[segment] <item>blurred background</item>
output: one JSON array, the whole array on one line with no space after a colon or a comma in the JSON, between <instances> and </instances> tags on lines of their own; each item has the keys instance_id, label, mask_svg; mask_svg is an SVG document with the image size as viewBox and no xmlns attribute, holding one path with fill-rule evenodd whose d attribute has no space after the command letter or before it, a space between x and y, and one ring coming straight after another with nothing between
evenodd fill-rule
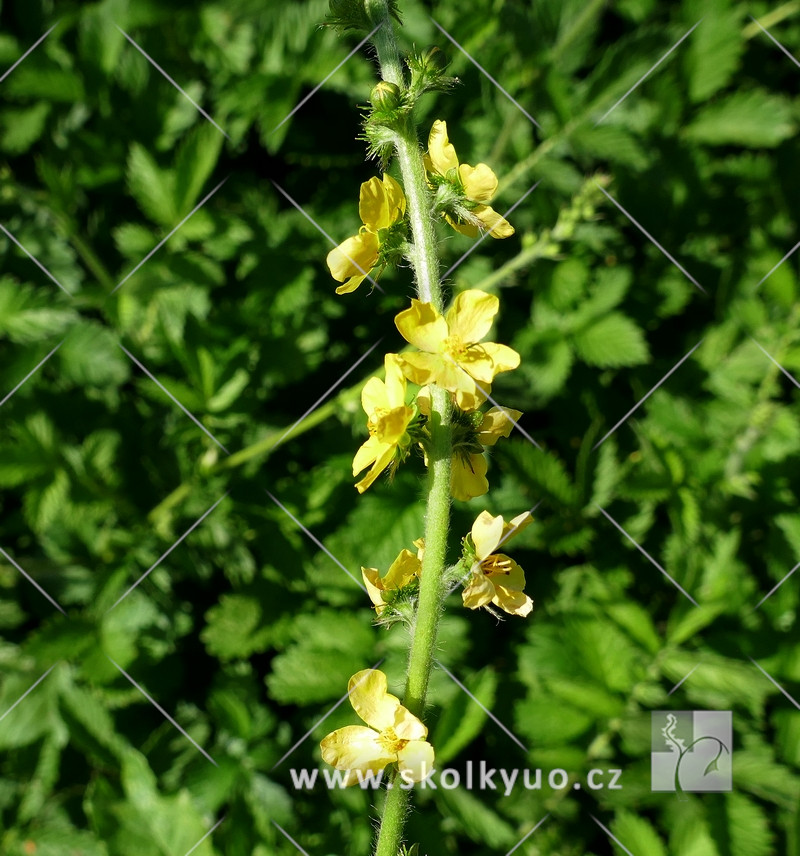
<instances>
[{"instance_id":1,"label":"blurred background","mask_svg":"<svg viewBox=\"0 0 800 856\"><path fill-rule=\"evenodd\" d=\"M359 581L361 564L381 569L423 532L422 463L418 458L359 498L349 466L366 433L359 388L402 343L392 320L414 292L407 268L385 274L378 289L337 297L324 261L332 243L358 231L357 187L380 169L364 159L360 114L377 75L372 55L358 40L323 28L325 2L3 2L0 13L0 849L7 856L368 855L378 794L359 790L296 792L289 769L320 766L318 740L357 718L346 701L319 724L345 691L350 675L381 660L395 692L403 690L405 632L375 628ZM423 142L434 119L445 119L462 162L491 164L502 182L495 207L503 213L537 185L509 216L518 233L506 241L487 240L451 271L473 242L441 226L440 245L448 296L473 287L500 294L502 309L493 338L519 350L523 365L493 387L498 402L525 412L519 431L492 452L489 495L455 507L451 555L480 510L512 516L535 506L536 521L508 550L525 569L536 610L528 620L464 611L456 591L444 619L428 719L439 766L563 769L578 783L591 768L620 769L619 790L420 791L407 833L423 854L506 854L548 813L519 855L800 856L800 655L797 614L800 552L797 256L797 237L800 3L653 0L435 3L401 0L404 47L441 46L460 82L451 94L426 96L418 114ZM733 711L733 791L715 794L652 793L650 785L651 711L711 709ZM516 736L516 743L453 681L454 676Z\"/></svg>"}]
</instances>

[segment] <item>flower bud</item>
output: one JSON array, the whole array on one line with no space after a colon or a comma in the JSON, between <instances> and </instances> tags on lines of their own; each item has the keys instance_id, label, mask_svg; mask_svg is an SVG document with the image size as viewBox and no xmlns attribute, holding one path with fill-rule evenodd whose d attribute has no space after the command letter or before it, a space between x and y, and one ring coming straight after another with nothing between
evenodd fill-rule
<instances>
[{"instance_id":1,"label":"flower bud","mask_svg":"<svg viewBox=\"0 0 800 856\"><path fill-rule=\"evenodd\" d=\"M386 81L380 81L372 90L370 97L370 101L376 111L387 113L394 111L400 105L402 97L400 87L393 83Z\"/></svg>"}]
</instances>

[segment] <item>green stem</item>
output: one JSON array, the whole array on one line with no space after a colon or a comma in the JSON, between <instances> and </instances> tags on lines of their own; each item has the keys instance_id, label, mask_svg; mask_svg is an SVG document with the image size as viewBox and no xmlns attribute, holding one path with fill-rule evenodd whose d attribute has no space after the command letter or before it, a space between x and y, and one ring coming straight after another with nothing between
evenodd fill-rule
<instances>
[{"instance_id":1,"label":"green stem","mask_svg":"<svg viewBox=\"0 0 800 856\"><path fill-rule=\"evenodd\" d=\"M432 390L429 428L431 439L428 461L425 549L420 576L420 589L411 642L403 704L418 717L423 715L445 592L443 581L449 525L452 445L450 400L447 391L434 386ZM409 119L395 135L394 146L403 181L412 236L409 258L415 273L418 296L421 301L432 303L439 312L443 305L431 201L422 155L413 122ZM373 22L380 25L373 38L384 79L404 88L405 83L387 0L365 0L365 7ZM398 856L409 800L409 791L396 786L387 791L374 856Z\"/></svg>"}]
</instances>

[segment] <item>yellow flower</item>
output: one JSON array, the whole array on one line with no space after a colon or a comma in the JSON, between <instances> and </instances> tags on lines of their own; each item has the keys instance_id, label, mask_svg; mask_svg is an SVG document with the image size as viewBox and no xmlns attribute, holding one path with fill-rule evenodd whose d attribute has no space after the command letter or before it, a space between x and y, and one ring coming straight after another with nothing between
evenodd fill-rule
<instances>
[{"instance_id":1,"label":"yellow flower","mask_svg":"<svg viewBox=\"0 0 800 856\"><path fill-rule=\"evenodd\" d=\"M468 290L458 295L444 317L432 305L412 298L412 306L395 317L396 326L405 339L422 352L397 355L403 372L408 379L421 386L434 383L454 394L456 403L461 410L473 410L485 400L485 394L497 374L516 368L521 360L519 354L508 346L494 343L478 344L488 333L499 307L498 297L476 290ZM482 393L476 381L484 387Z\"/></svg>"},{"instance_id":2,"label":"yellow flower","mask_svg":"<svg viewBox=\"0 0 800 856\"><path fill-rule=\"evenodd\" d=\"M487 230L493 238L506 238L514 234L515 230L505 219L485 203L490 202L497 190L498 180L491 168L482 162L474 167L467 164L460 164L453 146L449 141L446 123L441 120L435 120L430 133L425 164L428 173L456 184L467 202L472 204L459 211L460 219L467 219L467 223L459 222L446 213L445 218L456 231L472 237L477 236L479 228Z\"/></svg>"},{"instance_id":3,"label":"yellow flower","mask_svg":"<svg viewBox=\"0 0 800 856\"><path fill-rule=\"evenodd\" d=\"M502 516L493 517L484 510L473 523L471 536L475 551L471 568L471 577L462 594L463 603L468 608L475 609L493 604L510 614L525 617L532 611L533 601L523 592L525 577L522 568L506 555L494 553L499 545L527 527L532 520L530 512L524 512L505 524Z\"/></svg>"},{"instance_id":4,"label":"yellow flower","mask_svg":"<svg viewBox=\"0 0 800 856\"><path fill-rule=\"evenodd\" d=\"M451 491L453 498L463 502L488 493L489 485L486 476L488 466L486 458L481 451L481 447L493 446L500 437L508 437L514 425L523 414L513 409L494 406L482 415L482 419L475 429L466 419L461 424L456 413L454 454L451 467ZM426 416L430 416L430 387L423 387L417 395L416 402L420 412Z\"/></svg>"},{"instance_id":5,"label":"yellow flower","mask_svg":"<svg viewBox=\"0 0 800 856\"><path fill-rule=\"evenodd\" d=\"M369 596L379 617L393 597L389 593L384 600L384 593L395 592L409 585L419 576L421 569L422 547L423 543L421 539L414 544L419 547L417 557L407 549L403 549L390 567L385 576L381 577L378 568L362 568L362 576Z\"/></svg>"},{"instance_id":6,"label":"yellow flower","mask_svg":"<svg viewBox=\"0 0 800 856\"><path fill-rule=\"evenodd\" d=\"M345 283L335 289L337 294L349 293L356 289L379 261L382 239L386 237L385 231L402 220L405 213L406 202L401 186L390 176L384 173L382 181L375 176L360 186L359 213L363 224L358 234L347 239L328 254L326 261L334 280Z\"/></svg>"},{"instance_id":7,"label":"yellow flower","mask_svg":"<svg viewBox=\"0 0 800 856\"><path fill-rule=\"evenodd\" d=\"M322 759L337 769L347 771L345 786L356 784L366 774L375 774L390 764L397 763L404 783L417 782L427 777L433 769L434 753L432 746L426 740L427 728L419 719L402 706L398 698L387 692L388 685L386 675L379 670L367 669L352 675L348 685L350 701L355 711L370 727L350 726L338 729L321 740Z\"/></svg>"},{"instance_id":8,"label":"yellow flower","mask_svg":"<svg viewBox=\"0 0 800 856\"><path fill-rule=\"evenodd\" d=\"M406 382L395 354L386 354L385 359L385 382L375 377L369 379L362 390L362 406L368 417L367 424L370 437L358 450L353 461L353 476L372 464L371 471L355 486L360 494L367 490L381 472L392 463L399 448L406 446L410 442L406 430L415 414L415 408L405 405Z\"/></svg>"}]
</instances>

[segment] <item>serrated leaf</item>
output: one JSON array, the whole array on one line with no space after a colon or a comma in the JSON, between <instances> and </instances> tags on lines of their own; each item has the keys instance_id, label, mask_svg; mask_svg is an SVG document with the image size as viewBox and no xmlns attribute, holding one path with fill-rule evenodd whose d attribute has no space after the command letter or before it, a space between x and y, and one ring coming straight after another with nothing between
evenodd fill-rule
<instances>
[{"instance_id":1,"label":"serrated leaf","mask_svg":"<svg viewBox=\"0 0 800 856\"><path fill-rule=\"evenodd\" d=\"M187 215L198 200L206 182L216 165L223 139L222 133L208 122L203 122L191 132L179 150L175 163L175 195L177 211L181 217Z\"/></svg>"},{"instance_id":2,"label":"serrated leaf","mask_svg":"<svg viewBox=\"0 0 800 856\"><path fill-rule=\"evenodd\" d=\"M649 351L641 330L628 317L616 312L601 318L574 334L573 342L578 355L588 364L601 367L631 366L646 363L649 359Z\"/></svg>"},{"instance_id":3,"label":"serrated leaf","mask_svg":"<svg viewBox=\"0 0 800 856\"><path fill-rule=\"evenodd\" d=\"M664 844L652 824L646 819L630 812L625 810L618 812L611 824L611 828L620 843L613 842L615 853L622 855L627 853L642 854L649 856L667 856L667 852Z\"/></svg>"},{"instance_id":4,"label":"serrated leaf","mask_svg":"<svg viewBox=\"0 0 800 856\"><path fill-rule=\"evenodd\" d=\"M744 12L742 7L731 7L729 0L689 0L682 5L688 18L701 21L686 46L684 58L689 77L689 94L691 101L696 103L705 100L729 84L739 65L740 58L745 46L741 25L741 18Z\"/></svg>"},{"instance_id":5,"label":"serrated leaf","mask_svg":"<svg viewBox=\"0 0 800 856\"><path fill-rule=\"evenodd\" d=\"M181 220L176 203L175 178L171 172L161 169L145 148L135 141L130 147L126 170L129 189L144 214L154 223L160 226L172 228Z\"/></svg>"},{"instance_id":6,"label":"serrated leaf","mask_svg":"<svg viewBox=\"0 0 800 856\"><path fill-rule=\"evenodd\" d=\"M489 847L504 850L518 841L520 837L510 825L482 801L468 791L461 788L450 790L440 788L437 792L437 801L445 815L454 818L473 841L485 843Z\"/></svg>"},{"instance_id":7,"label":"serrated leaf","mask_svg":"<svg viewBox=\"0 0 800 856\"><path fill-rule=\"evenodd\" d=\"M247 595L229 594L222 597L219 604L211 608L206 615L207 624L201 634L201 638L209 652L223 661L249 657L252 653L265 650L269 643L270 627L261 625L262 611L257 599Z\"/></svg>"},{"instance_id":8,"label":"serrated leaf","mask_svg":"<svg viewBox=\"0 0 800 856\"><path fill-rule=\"evenodd\" d=\"M685 138L691 142L712 145L740 145L753 148L774 147L794 134L796 128L791 104L786 98L760 90L735 93L702 110L684 132Z\"/></svg>"}]
</instances>

